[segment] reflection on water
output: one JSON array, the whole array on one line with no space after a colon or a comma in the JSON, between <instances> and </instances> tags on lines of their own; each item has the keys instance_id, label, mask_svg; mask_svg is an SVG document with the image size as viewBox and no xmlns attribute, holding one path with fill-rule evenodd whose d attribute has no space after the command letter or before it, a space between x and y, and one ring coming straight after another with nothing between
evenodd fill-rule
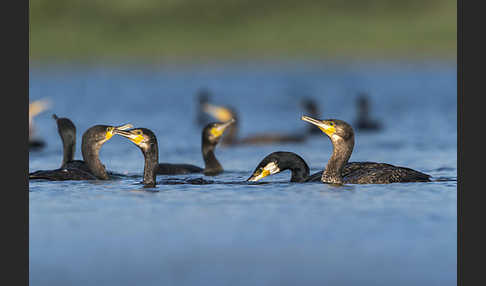
<instances>
[{"instance_id":1,"label":"reflection on water","mask_svg":"<svg viewBox=\"0 0 486 286\"><path fill-rule=\"evenodd\" d=\"M30 99L49 97L53 103L51 111L70 118L76 124L78 140L75 159L81 159L80 145L82 132L92 125L131 123L135 126L151 128L158 137L160 162L203 164L201 152L201 129L196 123L196 93L203 86L212 91L211 99L214 103L234 105L239 110L241 136L265 132L299 132L307 129L298 100L308 95L317 100L323 118L338 118L352 123L356 116L355 97L362 89L370 94L372 117L382 121L384 129L376 133L357 133L351 161L376 161L409 167L433 175L433 182L383 185L349 185L341 187L316 183L289 183L290 172L286 171L254 183L245 182L256 166L267 154L278 150L295 152L304 158L313 173L323 169L332 151L331 142L323 135L314 135L301 144L280 144L261 146L216 147L216 155L227 172L214 177L200 175L158 176L156 188L145 188L140 184L144 158L140 150L127 140L115 136L103 146L99 157L108 169L123 175L112 181L67 181L61 182L31 181L29 185L29 268L31 285L392 285L456 285L457 202L456 134L456 66L441 63L410 65L399 64L339 65L321 63L309 65L223 65L176 68L110 67L33 67L30 73ZM45 150L30 153L29 171L58 168L62 157L60 138L50 112L36 118L39 135L48 142Z\"/></svg>"}]
</instances>

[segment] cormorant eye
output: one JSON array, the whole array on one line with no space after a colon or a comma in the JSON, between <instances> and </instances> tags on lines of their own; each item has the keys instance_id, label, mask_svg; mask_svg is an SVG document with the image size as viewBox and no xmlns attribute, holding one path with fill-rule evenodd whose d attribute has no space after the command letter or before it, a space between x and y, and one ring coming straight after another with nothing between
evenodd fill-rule
<instances>
[{"instance_id":1,"label":"cormorant eye","mask_svg":"<svg viewBox=\"0 0 486 286\"><path fill-rule=\"evenodd\" d=\"M330 122L330 125L333 126L335 125L334 122Z\"/></svg>"}]
</instances>

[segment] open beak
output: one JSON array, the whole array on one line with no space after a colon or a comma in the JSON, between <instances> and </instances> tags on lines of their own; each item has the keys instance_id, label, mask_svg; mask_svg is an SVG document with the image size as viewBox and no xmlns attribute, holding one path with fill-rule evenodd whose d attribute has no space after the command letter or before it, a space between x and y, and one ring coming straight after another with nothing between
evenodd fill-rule
<instances>
[{"instance_id":1,"label":"open beak","mask_svg":"<svg viewBox=\"0 0 486 286\"><path fill-rule=\"evenodd\" d=\"M117 130L126 130L134 127L133 126L132 124L125 124L123 125L114 127L116 131Z\"/></svg>"},{"instance_id":2,"label":"open beak","mask_svg":"<svg viewBox=\"0 0 486 286\"><path fill-rule=\"evenodd\" d=\"M336 132L335 126L331 125L331 121L327 120L319 120L306 116L302 116L301 119L315 125L325 133L330 136L334 133Z\"/></svg>"},{"instance_id":3,"label":"open beak","mask_svg":"<svg viewBox=\"0 0 486 286\"><path fill-rule=\"evenodd\" d=\"M123 124L125 125L117 126L112 126L106 133L106 140L112 139L110 138L114 135L115 135L118 130L124 130L129 129L133 127L133 125L129 124ZM57 116L56 117L57 119Z\"/></svg>"},{"instance_id":4,"label":"open beak","mask_svg":"<svg viewBox=\"0 0 486 286\"><path fill-rule=\"evenodd\" d=\"M114 130L114 134L122 136L129 139L131 141L138 146L143 140L144 139L143 135L134 133L134 130L127 131L118 128Z\"/></svg>"},{"instance_id":5,"label":"open beak","mask_svg":"<svg viewBox=\"0 0 486 286\"><path fill-rule=\"evenodd\" d=\"M203 111L209 114L220 121L224 122L228 121L233 118L233 116L230 110L224 107L214 105L207 103L203 105Z\"/></svg>"}]
</instances>

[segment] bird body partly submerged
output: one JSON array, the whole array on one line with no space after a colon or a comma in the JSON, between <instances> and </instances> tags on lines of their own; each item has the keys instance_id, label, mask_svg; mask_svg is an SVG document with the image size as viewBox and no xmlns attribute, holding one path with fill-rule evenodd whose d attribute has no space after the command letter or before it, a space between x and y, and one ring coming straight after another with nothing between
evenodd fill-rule
<instances>
[{"instance_id":1,"label":"bird body partly submerged","mask_svg":"<svg viewBox=\"0 0 486 286\"><path fill-rule=\"evenodd\" d=\"M178 164L164 163L160 163L157 170L157 174L164 174L166 175L181 174L202 173L204 169L200 167L194 165L188 164Z\"/></svg>"},{"instance_id":2,"label":"bird body partly submerged","mask_svg":"<svg viewBox=\"0 0 486 286\"><path fill-rule=\"evenodd\" d=\"M111 178L114 173L108 172L99 159L99 152L103 144L111 138L117 129L124 130L132 127L129 123L118 127L103 125L96 125L89 128L83 135L81 148L84 160L74 160L75 147L76 143L76 129L72 121L67 118L59 118L55 115L53 115L58 127L58 131L63 143L63 159L60 168L51 170L41 170L29 173L29 180L40 179L53 181L76 180L106 180Z\"/></svg>"},{"instance_id":3,"label":"bird body partly submerged","mask_svg":"<svg viewBox=\"0 0 486 286\"><path fill-rule=\"evenodd\" d=\"M96 177L89 168L85 161L81 160L73 160L68 162L60 168L51 170L41 170L33 172L29 174L29 180L34 179L40 179L54 181L79 180L99 180L100 178ZM109 171L106 171L107 175L110 179L124 175L107 170Z\"/></svg>"},{"instance_id":4,"label":"bird body partly submerged","mask_svg":"<svg viewBox=\"0 0 486 286\"><path fill-rule=\"evenodd\" d=\"M345 122L337 119L322 120L317 120L303 115L302 119L318 126L330 139L333 145L333 152L324 170L309 176L309 167L303 158L292 152L275 152L270 154L261 161L248 181L257 181L266 176L278 173L287 169L291 170L292 174L291 182L313 182L320 181L324 183L337 184L380 184L412 182L430 182L430 175L405 167L395 166L387 163L365 162L348 162L354 146L354 133L352 127Z\"/></svg>"},{"instance_id":5,"label":"bird body partly submerged","mask_svg":"<svg viewBox=\"0 0 486 286\"><path fill-rule=\"evenodd\" d=\"M380 184L412 182L429 182L431 176L409 168L391 165L386 163L366 162L347 162L345 165L341 173L343 183L350 184ZM321 181L323 170L310 176L305 182L312 182Z\"/></svg>"},{"instance_id":6,"label":"bird body partly submerged","mask_svg":"<svg viewBox=\"0 0 486 286\"><path fill-rule=\"evenodd\" d=\"M60 168L52 170L41 170L33 172L29 174L29 180L38 179L53 181L78 180L97 180L97 177L81 168L77 168L72 166L68 166L66 167ZM81 160L83 166L85 166L84 162Z\"/></svg>"},{"instance_id":7,"label":"bird body partly submerged","mask_svg":"<svg viewBox=\"0 0 486 286\"><path fill-rule=\"evenodd\" d=\"M203 173L210 176L219 174L223 172L223 168L215 156L214 151L222 136L225 130L230 127L236 121L232 117L229 121L222 123L218 123L216 122L207 124L203 129L201 140L201 148L203 159L205 164L204 168L199 167L191 164L181 164L163 163L159 163L156 173L164 175L190 174L193 173Z\"/></svg>"},{"instance_id":8,"label":"bird body partly submerged","mask_svg":"<svg viewBox=\"0 0 486 286\"><path fill-rule=\"evenodd\" d=\"M430 181L430 176L426 174L419 172L409 168L396 166L387 163L365 162L349 162L344 165L341 174L343 183L350 184L383 184L401 182L426 182ZM302 157L292 152L277 151L267 155L259 164L248 181L257 181L264 177L287 170L291 170L291 177L290 182L321 182L322 176L324 171L320 171L311 175L307 164Z\"/></svg>"}]
</instances>

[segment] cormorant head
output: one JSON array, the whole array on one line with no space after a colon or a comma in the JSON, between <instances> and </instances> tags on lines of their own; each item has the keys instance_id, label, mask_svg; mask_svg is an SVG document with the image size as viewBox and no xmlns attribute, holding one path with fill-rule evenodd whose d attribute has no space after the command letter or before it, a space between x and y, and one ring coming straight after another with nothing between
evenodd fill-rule
<instances>
[{"instance_id":1,"label":"cormorant head","mask_svg":"<svg viewBox=\"0 0 486 286\"><path fill-rule=\"evenodd\" d=\"M236 113L232 108L228 107L218 106L207 103L203 105L203 111L209 114L218 120L222 122L226 122L233 118L237 119L236 118Z\"/></svg>"},{"instance_id":2,"label":"cormorant head","mask_svg":"<svg viewBox=\"0 0 486 286\"><path fill-rule=\"evenodd\" d=\"M211 144L215 145L218 143L222 136L226 128L235 122L235 118L231 118L231 119L225 122L220 122L208 123L203 130L203 140L207 140Z\"/></svg>"},{"instance_id":3,"label":"cormorant head","mask_svg":"<svg viewBox=\"0 0 486 286\"><path fill-rule=\"evenodd\" d=\"M293 170L292 175L291 181L300 181L308 177L310 172L309 168L303 159L298 155L292 152L278 151L272 153L268 155L261 161L247 181L251 182L255 182L269 175L273 175L285 170L289 169Z\"/></svg>"},{"instance_id":4,"label":"cormorant head","mask_svg":"<svg viewBox=\"0 0 486 286\"><path fill-rule=\"evenodd\" d=\"M315 125L329 137L333 142L337 141L341 139L345 141L352 139L354 140L354 133L353 128L349 124L344 121L336 119L317 120L307 116L302 116L301 119Z\"/></svg>"},{"instance_id":5,"label":"cormorant head","mask_svg":"<svg viewBox=\"0 0 486 286\"><path fill-rule=\"evenodd\" d=\"M117 134L129 139L133 143L139 147L142 151L144 153L152 149L154 145L157 146L157 140L155 135L150 129L144 128L133 128L135 129L125 130L116 129L113 134Z\"/></svg>"},{"instance_id":6,"label":"cormorant head","mask_svg":"<svg viewBox=\"0 0 486 286\"><path fill-rule=\"evenodd\" d=\"M260 163L256 168L253 173L247 180L247 181L251 182L255 182L269 175L272 175L280 172L281 170L279 166L279 158L272 153L263 159Z\"/></svg>"},{"instance_id":7,"label":"cormorant head","mask_svg":"<svg viewBox=\"0 0 486 286\"><path fill-rule=\"evenodd\" d=\"M100 125L96 125L89 128L83 135L83 142L88 141L94 142L100 145L104 143L110 139L118 131L124 130L134 127L130 124L127 124L119 126Z\"/></svg>"}]
</instances>

